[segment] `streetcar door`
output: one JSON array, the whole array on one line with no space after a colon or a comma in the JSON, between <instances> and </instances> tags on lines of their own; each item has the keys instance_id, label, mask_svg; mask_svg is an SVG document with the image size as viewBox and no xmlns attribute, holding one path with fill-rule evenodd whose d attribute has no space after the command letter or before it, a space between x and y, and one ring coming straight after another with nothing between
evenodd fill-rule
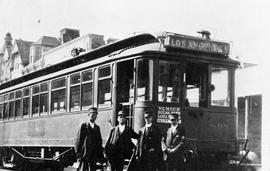
<instances>
[{"instance_id":1,"label":"streetcar door","mask_svg":"<svg viewBox=\"0 0 270 171\"><path fill-rule=\"evenodd\" d=\"M117 74L116 99L117 113L121 110L125 111L126 114L128 114L127 119L127 125L131 127L133 126L133 111L134 91L134 60L128 60L130 61L125 61L117 63Z\"/></svg>"}]
</instances>

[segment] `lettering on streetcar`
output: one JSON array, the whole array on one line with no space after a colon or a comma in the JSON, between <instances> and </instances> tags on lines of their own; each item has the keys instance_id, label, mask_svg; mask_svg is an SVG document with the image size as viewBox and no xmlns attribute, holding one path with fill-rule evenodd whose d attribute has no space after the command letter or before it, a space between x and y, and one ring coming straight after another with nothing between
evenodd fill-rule
<instances>
[{"instance_id":1,"label":"lettering on streetcar","mask_svg":"<svg viewBox=\"0 0 270 171\"><path fill-rule=\"evenodd\" d=\"M229 43L213 41L205 39L206 40L201 39L197 39L189 37L184 37L178 36L170 35L165 39L164 46L167 47L180 48L182 49L200 51L205 52L216 53L225 55L229 55L230 47Z\"/></svg>"},{"instance_id":2,"label":"lettering on streetcar","mask_svg":"<svg viewBox=\"0 0 270 171\"><path fill-rule=\"evenodd\" d=\"M169 123L169 115L174 113L176 114L180 114L178 115L182 114L180 112L180 107L171 107L165 106L167 107L163 106L158 106L158 112L157 119L157 123Z\"/></svg>"}]
</instances>

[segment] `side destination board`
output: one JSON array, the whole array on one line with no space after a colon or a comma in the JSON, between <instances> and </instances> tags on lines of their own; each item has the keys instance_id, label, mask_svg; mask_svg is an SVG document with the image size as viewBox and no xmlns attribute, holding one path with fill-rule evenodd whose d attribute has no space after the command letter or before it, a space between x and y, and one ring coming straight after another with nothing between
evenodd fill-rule
<instances>
[{"instance_id":1,"label":"side destination board","mask_svg":"<svg viewBox=\"0 0 270 171\"><path fill-rule=\"evenodd\" d=\"M165 48L170 47L174 48L178 48L182 49L199 51L213 53L221 54L225 55L229 55L230 47L229 43L214 41L209 40L205 39L199 39L191 37L180 36L172 35L168 35L165 40L164 45Z\"/></svg>"}]
</instances>

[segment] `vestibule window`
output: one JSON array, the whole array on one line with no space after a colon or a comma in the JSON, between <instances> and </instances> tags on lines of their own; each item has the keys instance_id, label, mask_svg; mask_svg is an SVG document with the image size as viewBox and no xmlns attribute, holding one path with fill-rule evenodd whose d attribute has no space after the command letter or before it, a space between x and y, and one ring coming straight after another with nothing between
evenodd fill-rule
<instances>
[{"instance_id":1,"label":"vestibule window","mask_svg":"<svg viewBox=\"0 0 270 171\"><path fill-rule=\"evenodd\" d=\"M211 87L210 85L211 93L211 105L214 106L220 106L227 107L230 105L230 101L229 82L229 73L228 69L222 67L214 66L211 69Z\"/></svg>"},{"instance_id":2,"label":"vestibule window","mask_svg":"<svg viewBox=\"0 0 270 171\"><path fill-rule=\"evenodd\" d=\"M145 59L139 59L137 62L137 92L136 90L137 100L140 101L149 101L153 99L152 97L153 91L153 60Z\"/></svg>"},{"instance_id":3,"label":"vestibule window","mask_svg":"<svg viewBox=\"0 0 270 171\"><path fill-rule=\"evenodd\" d=\"M184 75L184 82L186 90L186 98L184 102L185 106L198 107L206 107L207 105L207 91L208 79L207 81L208 75L208 66L207 64L191 63L187 63L185 67L186 71Z\"/></svg>"},{"instance_id":4,"label":"vestibule window","mask_svg":"<svg viewBox=\"0 0 270 171\"><path fill-rule=\"evenodd\" d=\"M51 110L53 113L58 112L64 112L66 109L66 79L67 78L63 77L62 78L55 80L52 81L52 85L51 86L52 90L51 97Z\"/></svg>"},{"instance_id":5,"label":"vestibule window","mask_svg":"<svg viewBox=\"0 0 270 171\"><path fill-rule=\"evenodd\" d=\"M158 101L161 102L180 102L181 96L180 92L181 84L181 69L180 64L176 63L177 62L159 61L159 66L158 85Z\"/></svg>"},{"instance_id":6,"label":"vestibule window","mask_svg":"<svg viewBox=\"0 0 270 171\"><path fill-rule=\"evenodd\" d=\"M98 72L98 79L99 77L98 86L98 102L100 105L104 104L109 105L111 104L111 67L109 66L105 66L107 67L100 68Z\"/></svg>"}]
</instances>

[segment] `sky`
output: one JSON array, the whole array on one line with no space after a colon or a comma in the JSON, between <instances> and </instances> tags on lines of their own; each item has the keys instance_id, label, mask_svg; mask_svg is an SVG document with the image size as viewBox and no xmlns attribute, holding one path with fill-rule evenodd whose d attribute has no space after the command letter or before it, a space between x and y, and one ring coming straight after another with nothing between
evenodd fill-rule
<instances>
[{"instance_id":1,"label":"sky","mask_svg":"<svg viewBox=\"0 0 270 171\"><path fill-rule=\"evenodd\" d=\"M253 1L249 0L168 0L165 1L161 0L22 0L0 0L0 46L2 46L5 35L9 31L14 39L21 39L31 41L36 41L43 36L48 36L59 37L61 28L70 28L79 29L81 35L92 33L105 35L106 37L121 38L129 35L134 32L167 31L195 36L199 36L196 32L202 30L209 30L212 34L211 39L223 40L231 43L231 57L240 59L244 61L256 63L263 63L270 58L270 52L268 52L268 43L270 39L270 23L268 22L270 14L270 1L266 0Z\"/></svg>"}]
</instances>

